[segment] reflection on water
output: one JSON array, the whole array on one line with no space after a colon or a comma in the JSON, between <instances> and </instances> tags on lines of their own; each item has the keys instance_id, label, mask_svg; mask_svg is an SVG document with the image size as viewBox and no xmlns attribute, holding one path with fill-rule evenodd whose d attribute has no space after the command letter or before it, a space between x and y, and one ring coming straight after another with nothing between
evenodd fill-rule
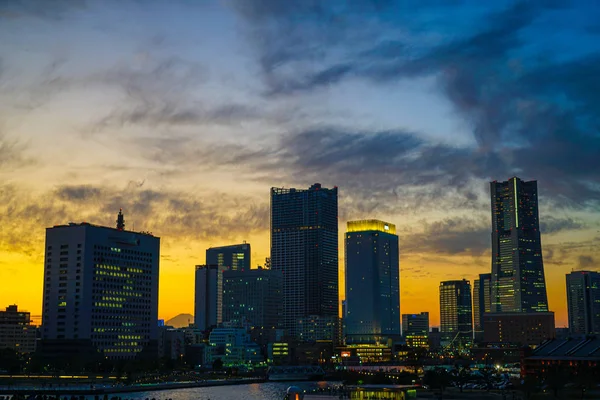
<instances>
[{"instance_id":1,"label":"reflection on water","mask_svg":"<svg viewBox=\"0 0 600 400\"><path fill-rule=\"evenodd\" d=\"M297 386L308 391L313 389L339 385L340 382L270 382L266 383L224 386L181 389L148 392L130 393L124 393L117 395L124 399L143 400L148 399L163 400L167 399L176 400L188 400L188 399L201 400L282 400L288 387L292 385ZM88 396L89 399L93 400L93 396ZM338 397L332 397L333 400Z\"/></svg>"}]
</instances>

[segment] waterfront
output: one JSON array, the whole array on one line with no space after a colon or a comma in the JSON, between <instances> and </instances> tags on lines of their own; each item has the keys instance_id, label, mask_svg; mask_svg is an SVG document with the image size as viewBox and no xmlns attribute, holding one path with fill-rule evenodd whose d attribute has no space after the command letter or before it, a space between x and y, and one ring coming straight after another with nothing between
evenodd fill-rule
<instances>
[{"instance_id":1,"label":"waterfront","mask_svg":"<svg viewBox=\"0 0 600 400\"><path fill-rule=\"evenodd\" d=\"M325 389L332 386L337 386L341 384L340 382L272 382L245 384L222 386L214 386L170 389L157 391L147 391L112 394L107 394L108 400L117 395L120 399L145 400L162 400L166 399L173 400L185 400L189 399L200 400L238 400L242 399L257 400L279 400L283 399L286 389L292 385L300 387L308 392L317 389ZM87 400L103 399L104 396L89 395L84 397ZM70 398L66 393L61 398L67 396Z\"/></svg>"}]
</instances>

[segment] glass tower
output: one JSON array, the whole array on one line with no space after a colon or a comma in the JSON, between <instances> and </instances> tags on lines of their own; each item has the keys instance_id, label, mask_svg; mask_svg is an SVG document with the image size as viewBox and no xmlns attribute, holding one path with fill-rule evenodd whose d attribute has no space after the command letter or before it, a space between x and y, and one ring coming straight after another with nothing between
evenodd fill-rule
<instances>
[{"instance_id":1,"label":"glass tower","mask_svg":"<svg viewBox=\"0 0 600 400\"><path fill-rule=\"evenodd\" d=\"M446 281L440 283L440 328L443 344L450 347L462 347L472 342L473 330L472 319L471 286L468 280L463 279L459 281Z\"/></svg>"},{"instance_id":2,"label":"glass tower","mask_svg":"<svg viewBox=\"0 0 600 400\"><path fill-rule=\"evenodd\" d=\"M347 342L362 343L380 342L384 338L401 335L400 322L399 263L399 245L395 225L376 220L366 220L362 221L349 221L345 241L346 273L346 310L345 321Z\"/></svg>"},{"instance_id":3,"label":"glass tower","mask_svg":"<svg viewBox=\"0 0 600 400\"><path fill-rule=\"evenodd\" d=\"M504 182L491 182L492 244L492 312L548 312L548 307L540 238L538 209L537 186L537 181L526 182L514 177Z\"/></svg>"},{"instance_id":4,"label":"glass tower","mask_svg":"<svg viewBox=\"0 0 600 400\"><path fill-rule=\"evenodd\" d=\"M474 328L476 339L478 339L477 335L482 336L483 334L483 314L491 312L491 274L480 274L478 279L474 281L473 292L473 310Z\"/></svg>"},{"instance_id":5,"label":"glass tower","mask_svg":"<svg viewBox=\"0 0 600 400\"><path fill-rule=\"evenodd\" d=\"M588 335L593 334L600 335L600 272L582 271L575 271L566 275L567 296L569 325L569 332L572 334Z\"/></svg>"},{"instance_id":6,"label":"glass tower","mask_svg":"<svg viewBox=\"0 0 600 400\"><path fill-rule=\"evenodd\" d=\"M296 325L298 320L309 315L326 316L338 316L338 187L332 189L322 188L320 184L316 183L306 190L296 189L271 188L271 269L283 273L283 326L292 336L296 336Z\"/></svg>"}]
</instances>

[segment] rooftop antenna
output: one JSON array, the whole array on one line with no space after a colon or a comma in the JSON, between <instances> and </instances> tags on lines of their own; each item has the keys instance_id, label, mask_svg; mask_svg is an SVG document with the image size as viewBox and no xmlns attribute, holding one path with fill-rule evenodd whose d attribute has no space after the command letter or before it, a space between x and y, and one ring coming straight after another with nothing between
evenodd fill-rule
<instances>
[{"instance_id":1,"label":"rooftop antenna","mask_svg":"<svg viewBox=\"0 0 600 400\"><path fill-rule=\"evenodd\" d=\"M122 209L120 209L117 220L117 229L123 231L125 226L124 217L122 213Z\"/></svg>"}]
</instances>

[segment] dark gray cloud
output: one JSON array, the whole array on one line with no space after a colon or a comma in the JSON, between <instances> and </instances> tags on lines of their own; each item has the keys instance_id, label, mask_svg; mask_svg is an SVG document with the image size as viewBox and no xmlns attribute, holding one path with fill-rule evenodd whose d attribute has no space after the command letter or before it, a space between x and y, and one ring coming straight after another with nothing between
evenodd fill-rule
<instances>
[{"instance_id":1,"label":"dark gray cloud","mask_svg":"<svg viewBox=\"0 0 600 400\"><path fill-rule=\"evenodd\" d=\"M580 269L584 269L592 267L596 268L598 265L597 261L592 257L593 256L583 255L578 257L578 265Z\"/></svg>"},{"instance_id":2,"label":"dark gray cloud","mask_svg":"<svg viewBox=\"0 0 600 400\"><path fill-rule=\"evenodd\" d=\"M600 201L600 83L595 77L600 55L593 47L575 58L548 57L543 63L533 49L545 38L545 31L531 32L535 22L561 8L574 7L568 3L515 2L504 10L491 12L471 28L454 31L433 45L419 45L414 35L397 34L386 19L392 9L402 8L401 2L383 2L357 1L346 7L336 2L310 2L292 1L275 7L268 1L239 1L240 14L252 25L265 84L269 95L292 95L338 84L347 79L362 79L385 84L412 77L433 76L458 115L468 123L478 146L474 148L458 148L450 146L419 144L415 150L419 155L414 159L389 158L389 152L406 150L395 141L404 137L401 131L385 136L377 132L355 132L321 127L291 134L282 140L281 151L287 155L286 160L295 160L294 168L299 174L321 170L332 174L341 186L353 177L364 182L355 186L369 193L373 188L374 172L382 173L381 164L387 164L387 171L397 174L389 182L387 174L380 177L380 190L387 183L405 186L436 184L446 188L476 181L503 179L516 175L526 179L538 179L542 197L553 205L598 208ZM413 10L405 10L396 22L411 33L427 32L444 33L429 25L415 26L406 21L433 7L426 4ZM372 148L381 149L383 157L373 156ZM327 140L339 148L332 150L327 147Z\"/></svg>"},{"instance_id":3,"label":"dark gray cloud","mask_svg":"<svg viewBox=\"0 0 600 400\"><path fill-rule=\"evenodd\" d=\"M424 231L417 233L411 233L406 235L401 238L402 244L402 253L415 253L438 254L454 255L461 254L478 257L489 251L491 244L491 233L489 227L485 225L484 221L468 218L462 218L455 217L429 223L421 221Z\"/></svg>"},{"instance_id":4,"label":"dark gray cloud","mask_svg":"<svg viewBox=\"0 0 600 400\"><path fill-rule=\"evenodd\" d=\"M587 226L583 223L575 220L571 218L558 218L551 216L544 216L540 220L540 230L542 234L551 234L569 230L577 230L585 228Z\"/></svg>"}]
</instances>

